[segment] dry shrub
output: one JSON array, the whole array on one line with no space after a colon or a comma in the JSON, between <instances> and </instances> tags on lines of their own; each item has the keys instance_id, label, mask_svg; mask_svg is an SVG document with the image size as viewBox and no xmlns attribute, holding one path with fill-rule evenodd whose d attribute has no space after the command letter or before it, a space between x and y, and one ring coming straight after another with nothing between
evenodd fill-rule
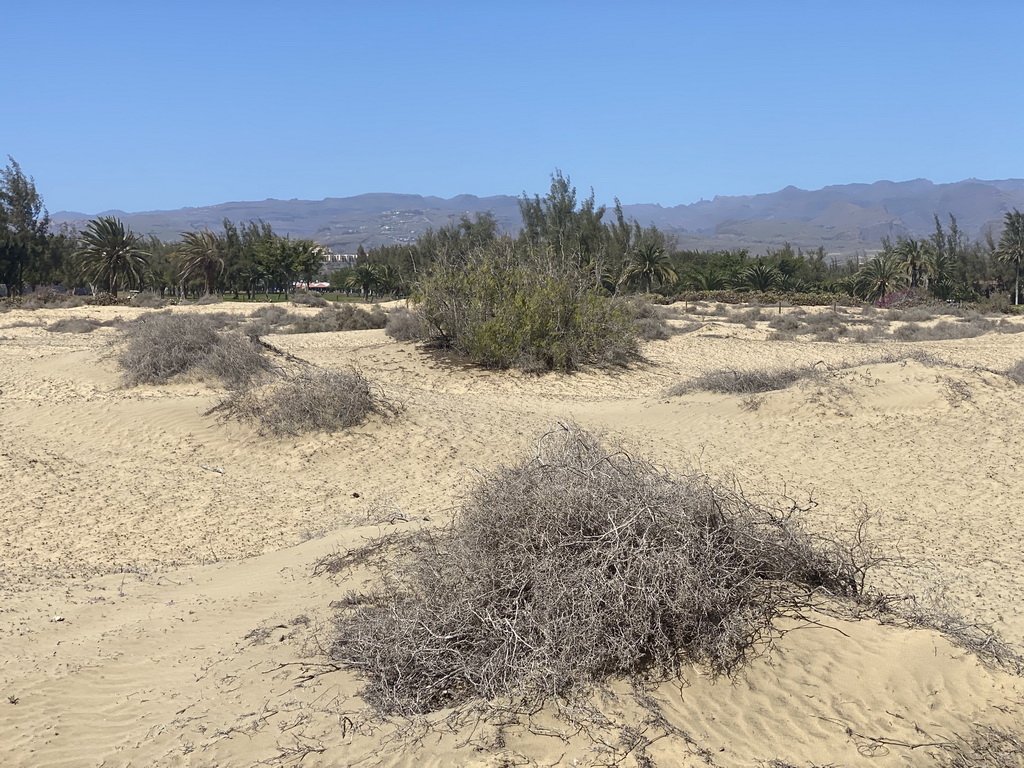
<instances>
[{"instance_id":1,"label":"dry shrub","mask_svg":"<svg viewBox=\"0 0 1024 768\"><path fill-rule=\"evenodd\" d=\"M234 393L214 409L226 417L255 424L261 434L292 435L313 432L333 432L363 423L372 414L388 417L396 414L402 409L385 396L381 389L356 370L345 371L310 368L290 377L280 379L260 388L252 388Z\"/></svg>"},{"instance_id":2,"label":"dry shrub","mask_svg":"<svg viewBox=\"0 0 1024 768\"><path fill-rule=\"evenodd\" d=\"M277 332L283 332L286 327L299 321L300 316L290 312L280 305L267 305L257 309L250 314L249 321L241 326L241 331L249 337L254 338Z\"/></svg>"},{"instance_id":3,"label":"dry shrub","mask_svg":"<svg viewBox=\"0 0 1024 768\"><path fill-rule=\"evenodd\" d=\"M1022 359L1013 364L1010 368L1005 371L1005 375L1017 384L1024 384L1024 359Z\"/></svg>"},{"instance_id":4,"label":"dry shrub","mask_svg":"<svg viewBox=\"0 0 1024 768\"><path fill-rule=\"evenodd\" d=\"M328 302L321 295L307 291L296 291L291 298L291 304L298 306L306 306L319 308L328 307Z\"/></svg>"},{"instance_id":5,"label":"dry shrub","mask_svg":"<svg viewBox=\"0 0 1024 768\"><path fill-rule=\"evenodd\" d=\"M944 768L1024 768L1024 734L1014 733L987 724L975 724L971 733L966 736L958 736L956 741L941 745L943 752L937 756L937 763Z\"/></svg>"},{"instance_id":6,"label":"dry shrub","mask_svg":"<svg viewBox=\"0 0 1024 768\"><path fill-rule=\"evenodd\" d=\"M385 330L386 335L400 341L422 341L428 338L428 331L425 318L422 310L399 307L391 310L388 314Z\"/></svg>"},{"instance_id":7,"label":"dry shrub","mask_svg":"<svg viewBox=\"0 0 1024 768\"><path fill-rule=\"evenodd\" d=\"M297 317L291 326L290 333L307 333L334 332L375 329L385 328L387 322L387 314L378 306L374 306L370 312L356 305L346 303L334 308L325 309L311 317Z\"/></svg>"},{"instance_id":8,"label":"dry shrub","mask_svg":"<svg viewBox=\"0 0 1024 768\"><path fill-rule=\"evenodd\" d=\"M154 291L143 291L133 296L130 300L130 305L134 307L149 308L159 309L164 307L169 303Z\"/></svg>"},{"instance_id":9,"label":"dry shrub","mask_svg":"<svg viewBox=\"0 0 1024 768\"><path fill-rule=\"evenodd\" d=\"M481 478L450 525L406 541L406 551L381 559L382 585L365 595L350 595L338 620L334 659L360 672L367 683L362 695L381 711L404 713L432 711L479 697L519 697L535 701L581 693L610 677L628 676L639 682L671 678L687 664L697 662L720 674L732 672L773 637L772 621L804 607L815 589L835 595L856 595L864 588L858 566L797 526L787 511L761 506L699 474L673 475L644 459L604 447L595 437L573 426L559 425L540 438L534 457Z\"/></svg>"},{"instance_id":10,"label":"dry shrub","mask_svg":"<svg viewBox=\"0 0 1024 768\"><path fill-rule=\"evenodd\" d=\"M895 339L902 341L926 341L956 339L973 338L995 330L996 324L987 320L982 319L963 322L940 321L933 326L922 326L912 321L892 332Z\"/></svg>"},{"instance_id":11,"label":"dry shrub","mask_svg":"<svg viewBox=\"0 0 1024 768\"><path fill-rule=\"evenodd\" d=\"M89 333L97 328L108 324L87 318L81 318L73 317L71 318L64 318L56 321L46 328L47 331L57 333Z\"/></svg>"},{"instance_id":12,"label":"dry shrub","mask_svg":"<svg viewBox=\"0 0 1024 768\"><path fill-rule=\"evenodd\" d=\"M209 293L211 294L205 294L194 302L197 305L209 305L223 302L223 297L217 294Z\"/></svg>"},{"instance_id":13,"label":"dry shrub","mask_svg":"<svg viewBox=\"0 0 1024 768\"><path fill-rule=\"evenodd\" d=\"M723 394L742 394L747 395L785 389L801 379L822 377L823 371L813 366L795 366L791 368L771 368L748 370L720 369L707 372L671 388L668 392L668 396L677 396L699 391L708 391Z\"/></svg>"},{"instance_id":14,"label":"dry shrub","mask_svg":"<svg viewBox=\"0 0 1024 768\"><path fill-rule=\"evenodd\" d=\"M81 297L68 293L64 299L55 305L58 308L65 309L78 308L86 305L86 301Z\"/></svg>"},{"instance_id":15,"label":"dry shrub","mask_svg":"<svg viewBox=\"0 0 1024 768\"><path fill-rule=\"evenodd\" d=\"M256 344L241 333L219 331L221 318L210 316L180 315L160 311L127 324L123 328L126 343L118 358L126 385L131 386L146 383L161 383L181 374L196 373L204 377L214 377L233 387L242 386L272 367Z\"/></svg>"}]
</instances>

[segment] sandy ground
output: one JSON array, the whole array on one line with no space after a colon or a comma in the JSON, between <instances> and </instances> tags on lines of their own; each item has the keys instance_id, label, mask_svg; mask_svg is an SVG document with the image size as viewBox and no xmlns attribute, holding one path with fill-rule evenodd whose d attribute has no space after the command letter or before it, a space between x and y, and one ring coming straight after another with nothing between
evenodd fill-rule
<instances>
[{"instance_id":1,"label":"sandy ground","mask_svg":"<svg viewBox=\"0 0 1024 768\"><path fill-rule=\"evenodd\" d=\"M536 377L450 366L379 331L272 336L274 345L322 366L357 365L407 407L402 417L336 434L277 440L203 414L222 392L200 382L123 389L111 350L120 332L105 327L88 334L49 333L44 326L62 317L131 318L149 309L85 308L0 313L0 763L6 766L420 766L607 765L622 756L625 732L615 725L573 733L552 713L487 722L381 722L360 702L358 679L327 664L333 602L367 578L314 576L314 563L384 530L446 519L478 474L522 455L550 422L565 418L605 432L669 467L693 466L740 481L748 492L815 498L810 524L825 529L850 526L865 509L875 515L874 534L905 561L880 573L878 584L947 599L970 617L992 623L1009 641L1024 643L1024 477L1017 469L1024 442L1019 426L1024 390L996 372L1024 357L1024 335L995 333L967 340L871 344L768 341L764 322L751 329L710 317L700 330L644 347L650 363L630 370ZM670 726L651 724L627 694L597 702L614 722L644 732L655 765L755 766L776 758L792 765L934 766L938 743L969 735L977 723L1012 729L1024 721L1024 681L983 665L936 633L821 616L822 626L796 628L731 682L694 674L654 690ZM756 399L698 393L668 398L666 388L706 371L797 363L851 366L821 382L806 382ZM925 350L951 366L875 362L882 354L912 348ZM251 311L253 307L223 304L174 311ZM634 754L620 765L648 765ZM407 522L386 520L396 507Z\"/></svg>"}]
</instances>

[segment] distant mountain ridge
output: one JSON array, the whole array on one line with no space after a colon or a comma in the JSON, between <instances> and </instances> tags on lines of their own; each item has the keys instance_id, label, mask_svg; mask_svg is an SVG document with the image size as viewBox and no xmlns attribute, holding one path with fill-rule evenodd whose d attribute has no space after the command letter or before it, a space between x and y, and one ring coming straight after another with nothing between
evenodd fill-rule
<instances>
[{"instance_id":1,"label":"distant mountain ridge","mask_svg":"<svg viewBox=\"0 0 1024 768\"><path fill-rule=\"evenodd\" d=\"M624 213L644 225L654 224L677 237L680 247L698 249L747 248L758 254L787 243L806 249L824 247L829 253L846 255L877 250L882 237L924 236L934 231L934 213L947 225L949 213L955 216L961 229L974 239L992 227L997 233L1005 212L1024 208L1024 179L986 180L971 179L942 185L920 178L912 181L835 185L811 191L790 186L776 192L745 196L717 196L711 200L669 207L653 204L623 205ZM342 198L327 198L321 201L272 199L163 211L138 212L106 211L96 215L117 215L136 232L168 240L177 238L179 233L204 227L219 229L225 217L237 222L261 219L271 224L277 233L314 239L341 253L354 253L360 244L367 249L380 245L412 242L429 228L438 228L464 215L491 210L504 230L514 232L521 226L517 197L505 195L482 197L466 194L448 198L406 194L374 193ZM82 227L93 215L60 211L52 216L55 225L66 222Z\"/></svg>"}]
</instances>

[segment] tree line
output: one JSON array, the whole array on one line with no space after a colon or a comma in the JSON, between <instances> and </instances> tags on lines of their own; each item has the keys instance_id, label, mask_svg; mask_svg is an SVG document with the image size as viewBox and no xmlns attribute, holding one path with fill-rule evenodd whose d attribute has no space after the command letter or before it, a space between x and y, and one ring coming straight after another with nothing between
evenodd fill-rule
<instances>
[{"instance_id":1,"label":"tree line","mask_svg":"<svg viewBox=\"0 0 1024 768\"><path fill-rule=\"evenodd\" d=\"M497 222L490 213L463 216L459 221L428 232L412 244L382 246L360 254L355 269L364 292L410 292L435 263L508 239L526 260L542 249L584 271L597 289L609 295L638 291L672 296L693 292L729 291L788 294L829 294L876 302L900 291L914 291L941 300L978 301L996 294L1009 295L1019 304L1020 267L1024 257L1024 214L1015 210L1005 214L1002 233L998 240L990 233L980 240L969 240L951 213L945 223L935 214L935 230L929 237L883 239L880 250L870 258L846 260L828 257L823 247L807 251L787 245L753 257L747 249L707 251L679 249L672 235L625 218L618 199L610 210L595 204L594 194L580 201L569 179L556 170L547 196L520 196L519 204L524 226L516 237L499 234Z\"/></svg>"},{"instance_id":2,"label":"tree line","mask_svg":"<svg viewBox=\"0 0 1024 768\"><path fill-rule=\"evenodd\" d=\"M901 291L913 291L942 300L976 301L998 294L1020 303L1020 269L1024 258L1024 213L1007 211L998 240L990 233L978 241L968 238L951 214L945 223L935 215L935 230L929 237L882 240L880 251L862 263L829 258L822 247L808 252L787 245L753 257L746 249L706 251L680 249L671 234L626 218L617 198L611 208L597 204L593 193L580 200L569 178L556 169L546 195L521 195L519 203L523 226L517 235L502 234L492 213L475 214L426 233L414 243L359 250L354 268L334 271L330 276L331 289L371 295L408 295L436 263L466 258L469 253L504 243L524 261L536 262L539 256L574 266L598 292L608 295L630 292L659 293L666 296L713 291L842 295L874 302ZM287 293L295 281L309 281L319 272L328 250L311 240L278 236L265 221L236 224L225 218L221 233L204 230L183 233L176 243L134 234L113 216L94 219L80 233L65 225L55 232L33 181L12 158L0 172L0 282L10 296L38 286L90 287L115 294L127 288L150 288L162 294L226 293L251 299L260 293Z\"/></svg>"},{"instance_id":3,"label":"tree line","mask_svg":"<svg viewBox=\"0 0 1024 768\"><path fill-rule=\"evenodd\" d=\"M0 171L0 283L11 297L41 286L61 285L67 288L90 288L93 293L107 292L115 296L125 289L151 289L161 294L193 295L231 293L236 297L254 298L258 293L288 293L295 282L312 280L319 272L328 250L313 240L278 236L267 222L258 221L236 224L225 218L222 233L207 229L181 233L180 241L166 242L152 236L144 237L134 233L114 216L99 217L87 223L81 232L66 226L53 232L48 213L31 177L26 176L16 161L9 157L9 164Z\"/></svg>"}]
</instances>

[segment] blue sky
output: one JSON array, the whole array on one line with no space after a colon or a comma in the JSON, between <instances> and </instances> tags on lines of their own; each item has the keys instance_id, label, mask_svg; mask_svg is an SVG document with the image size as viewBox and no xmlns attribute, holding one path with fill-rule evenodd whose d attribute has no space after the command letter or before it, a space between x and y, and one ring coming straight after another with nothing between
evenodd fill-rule
<instances>
[{"instance_id":1,"label":"blue sky","mask_svg":"<svg viewBox=\"0 0 1024 768\"><path fill-rule=\"evenodd\" d=\"M9 154L33 177L50 211L151 210L273 197L315 199L373 192L488 195L545 192L551 171L560 167L582 191L593 188L600 202L681 204L709 197L774 191L790 184L811 190L830 184L927 177L937 182L1024 176L1023 4L1019 0L962 2L602 2L306 2L228 2L58 2L15 0L5 5L0 33L5 75L0 88L0 161Z\"/></svg>"}]
</instances>

